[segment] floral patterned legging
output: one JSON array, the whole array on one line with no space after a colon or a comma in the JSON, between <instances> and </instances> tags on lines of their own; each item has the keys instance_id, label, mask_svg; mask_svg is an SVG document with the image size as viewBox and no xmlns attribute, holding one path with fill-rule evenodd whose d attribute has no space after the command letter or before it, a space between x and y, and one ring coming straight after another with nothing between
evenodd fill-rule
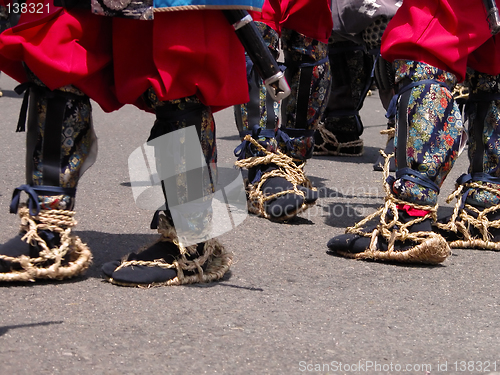
<instances>
[{"instance_id":1,"label":"floral patterned legging","mask_svg":"<svg viewBox=\"0 0 500 375\"><path fill-rule=\"evenodd\" d=\"M401 134L399 127L401 123L401 111L397 111L396 154L397 170L408 168L419 173L440 188L458 156L462 133L464 129L461 111L452 96L451 90L456 85L456 77L452 74L424 63L407 60L395 60L396 82L409 82L416 83L411 89L405 115L407 122L406 134ZM478 125L475 119L477 115L477 105L473 103L466 111L469 119L469 147L468 154L470 162L469 173L473 173L472 162L478 152L482 152L482 164L480 172L495 178L500 176L499 162L500 158L500 112L497 100L487 100L487 109L484 122ZM415 203L432 205L436 204L439 191L412 179L397 178L392 187L393 193L402 200ZM491 94L499 93L499 78L471 71L468 75L467 81L471 95L484 93ZM500 197L482 189L473 189L469 194L468 202L473 205L486 207L500 202ZM473 124L481 127L482 139L480 148L476 147L479 139L472 134ZM405 158L401 159L397 150L402 145L406 146ZM489 186L500 190L500 185L490 182L480 182ZM407 138L404 140L397 139L403 136ZM435 83L428 83L432 79ZM417 82L426 81L421 84Z\"/></svg>"}]
</instances>

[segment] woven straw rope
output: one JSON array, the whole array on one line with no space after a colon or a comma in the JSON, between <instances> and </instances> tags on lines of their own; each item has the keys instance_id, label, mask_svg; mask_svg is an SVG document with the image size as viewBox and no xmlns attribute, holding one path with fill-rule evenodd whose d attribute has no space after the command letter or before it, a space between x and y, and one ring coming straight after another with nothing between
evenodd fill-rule
<instances>
[{"instance_id":1,"label":"woven straw rope","mask_svg":"<svg viewBox=\"0 0 500 375\"><path fill-rule=\"evenodd\" d=\"M437 206L419 205L397 199L391 192L391 188L386 181L389 174L389 167L390 159L394 154L387 155L381 150L380 152L385 160L383 171L384 181L384 189L386 194L385 203L379 210L363 219L354 226L346 229L346 233L350 233L365 237L371 237L369 248L363 252L354 254L342 252L342 255L353 258L362 259L370 259L389 260L403 262L418 262L434 264L443 262L450 254L450 250L444 239L438 233L424 231L411 233L408 228L429 218L435 220L437 216ZM416 217L412 220L406 223L400 222L397 206L398 204L408 205L416 209L423 210L428 212L424 217ZM395 245L396 241L404 242L409 240L417 245L407 250L399 251L395 249ZM380 217L380 223L371 233L363 231L362 228L369 222L376 217ZM377 249L377 243L379 234L388 242L388 251L381 251ZM386 219L390 211L393 215L393 219L387 223Z\"/></svg>"},{"instance_id":2,"label":"woven straw rope","mask_svg":"<svg viewBox=\"0 0 500 375\"><path fill-rule=\"evenodd\" d=\"M461 205L462 194L465 189L481 189L497 195L499 190L473 182L468 183L457 186L456 190L447 198L446 202L449 203L456 198L456 202L453 213L448 223L445 224L436 222L435 224L438 228L456 233L462 235L463 239L450 242L450 247L455 248L475 248L491 250L500 250L500 243L491 241L492 237L489 229L493 228L497 229L500 228L500 220L489 221L487 215L500 209L499 204L480 210L466 203L463 209ZM480 234L481 238L471 236L470 229L472 225ZM471 212L475 213L477 218L468 213Z\"/></svg>"},{"instance_id":3,"label":"woven straw rope","mask_svg":"<svg viewBox=\"0 0 500 375\"><path fill-rule=\"evenodd\" d=\"M115 272L125 267L141 266L152 267L157 267L167 269L175 269L177 273L176 277L163 283L158 283L146 285L123 283L112 280L113 283L128 286L140 286L145 287L178 285L195 283L200 282L209 282L221 279L229 269L232 263L233 254L225 249L218 240L214 239L207 240L204 244L203 254L196 258L191 260L186 257L197 252L197 245L193 245L186 247L182 245L179 241L174 227L169 224L166 216L162 214L159 218L159 223L158 230L161 235L160 241L164 242L168 241L173 243L178 247L180 254L178 258L172 263L168 263L162 259L150 261L142 261L138 260L124 261L115 269ZM184 271L194 272L194 275L185 275ZM201 267L206 264L206 271Z\"/></svg>"},{"instance_id":4,"label":"woven straw rope","mask_svg":"<svg viewBox=\"0 0 500 375\"><path fill-rule=\"evenodd\" d=\"M77 236L71 234L71 228L77 224L73 211L59 210L43 210L36 216L30 216L28 207L23 206L18 210L21 218L21 231L25 233L22 240L32 245L38 244L42 249L36 259L25 255L17 257L12 257L0 254L0 259L9 262L19 264L23 270L0 273L0 281L32 281L43 278L62 279L73 277L82 273L89 267L92 257L90 250ZM56 248L49 248L46 243L39 235L39 230L48 230L60 235L60 246ZM61 264L67 255L69 263L65 265ZM47 266L45 262L52 263Z\"/></svg>"},{"instance_id":5,"label":"woven straw rope","mask_svg":"<svg viewBox=\"0 0 500 375\"><path fill-rule=\"evenodd\" d=\"M265 203L273 200L279 197L290 193L305 197L305 194L296 187L299 185L314 191L317 190L305 175L303 170L305 162L298 166L292 158L278 150L274 153L267 150L254 139L250 135L246 135L244 140L250 142L260 151L265 154L262 156L258 156L236 161L235 165L240 168L251 168L261 165L274 164L279 167L269 172L264 173L258 183L254 184L248 184L247 188L248 196L248 208L250 212L268 219L275 220L284 221L294 217L315 203L309 204L303 203L301 207L296 211L288 215L284 215L278 219L269 216L265 210ZM274 177L280 177L284 178L293 185L293 189L286 190L270 195L265 195L262 191L262 186L268 179Z\"/></svg>"},{"instance_id":6,"label":"woven straw rope","mask_svg":"<svg viewBox=\"0 0 500 375\"><path fill-rule=\"evenodd\" d=\"M332 132L327 129L324 123L319 123L318 127L317 129L322 137L323 143L319 144L315 144L315 148L313 154L319 156L323 155L340 156L361 156L363 153L363 149L358 153L347 153L339 151L343 148L356 147L363 147L363 140L361 139L356 140L348 142L339 142L336 137ZM338 149L336 150L330 150L325 146L332 145Z\"/></svg>"}]
</instances>

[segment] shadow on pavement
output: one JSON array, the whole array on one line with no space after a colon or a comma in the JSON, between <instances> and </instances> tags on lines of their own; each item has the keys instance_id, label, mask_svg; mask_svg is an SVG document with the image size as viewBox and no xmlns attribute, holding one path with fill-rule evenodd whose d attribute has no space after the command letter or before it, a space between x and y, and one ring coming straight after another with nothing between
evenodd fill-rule
<instances>
[{"instance_id":1,"label":"shadow on pavement","mask_svg":"<svg viewBox=\"0 0 500 375\"><path fill-rule=\"evenodd\" d=\"M0 326L0 337L7 333L9 331L15 329L32 327L45 326L56 324L60 324L65 323L62 321L48 321L50 322L45 322L26 324L7 326Z\"/></svg>"}]
</instances>

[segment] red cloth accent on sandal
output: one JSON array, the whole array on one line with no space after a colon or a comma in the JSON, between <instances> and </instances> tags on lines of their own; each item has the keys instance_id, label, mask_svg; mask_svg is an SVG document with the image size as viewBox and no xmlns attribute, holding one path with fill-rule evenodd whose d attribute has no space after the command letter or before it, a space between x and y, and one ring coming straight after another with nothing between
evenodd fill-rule
<instances>
[{"instance_id":1,"label":"red cloth accent on sandal","mask_svg":"<svg viewBox=\"0 0 500 375\"><path fill-rule=\"evenodd\" d=\"M405 211L406 211L407 214L414 217L423 217L429 213L431 211L417 209L409 205L405 205L399 204L401 205L397 205L398 210Z\"/></svg>"}]
</instances>

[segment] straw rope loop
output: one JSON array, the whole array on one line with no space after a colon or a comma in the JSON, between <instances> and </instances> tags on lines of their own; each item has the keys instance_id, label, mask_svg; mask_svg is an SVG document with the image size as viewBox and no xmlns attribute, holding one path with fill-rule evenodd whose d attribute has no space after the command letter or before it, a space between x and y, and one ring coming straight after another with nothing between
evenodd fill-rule
<instances>
[{"instance_id":1,"label":"straw rope loop","mask_svg":"<svg viewBox=\"0 0 500 375\"><path fill-rule=\"evenodd\" d=\"M304 170L305 162L298 165L299 162L278 150L274 153L267 150L254 139L250 135L246 135L244 140L252 143L263 156L255 156L236 161L235 164L238 168L246 168L248 169L262 165L267 165L272 164L277 166L278 168L262 174L260 180L254 184L247 183L248 204L248 208L251 213L273 220L277 220L266 213L265 208L265 203L273 200L287 194L294 194L305 197L305 193L296 187L300 185L316 192L317 190L305 175ZM293 185L293 189L284 190L274 194L266 195L262 192L262 187L267 180L274 177L280 177L285 179ZM300 209L289 215L285 215L279 218L280 221L288 220L311 205L303 203Z\"/></svg>"},{"instance_id":2,"label":"straw rope loop","mask_svg":"<svg viewBox=\"0 0 500 375\"><path fill-rule=\"evenodd\" d=\"M394 152L388 155L381 149L380 154L384 157L383 176L383 184L386 195L383 206L354 225L346 229L346 233L370 238L369 246L360 252L353 252L340 250L336 253L349 258L388 261L394 262L411 263L438 264L443 262L452 253L445 239L439 234L431 230L427 231L411 232L409 228L427 219L437 220L437 206L420 205L398 199L392 194L391 187L388 182L390 159L394 156ZM421 217L414 217L406 223L400 220L398 205L409 206L414 209L426 211L425 215ZM378 223L375 228L368 228L367 224L378 217ZM378 243L382 238L387 244L387 250L382 250ZM401 246L405 241L407 245Z\"/></svg>"},{"instance_id":3,"label":"straw rope loop","mask_svg":"<svg viewBox=\"0 0 500 375\"><path fill-rule=\"evenodd\" d=\"M339 142L335 134L328 130L323 122L318 124L317 130L321 136L323 141L321 144L315 143L314 150L314 155L320 156L324 155L339 156L361 156L363 153L363 140L361 139L345 142ZM347 153L340 151L344 148L350 148L352 147L360 147L361 151L358 153ZM327 144L337 148L336 150L332 150L327 148Z\"/></svg>"},{"instance_id":4,"label":"straw rope loop","mask_svg":"<svg viewBox=\"0 0 500 375\"><path fill-rule=\"evenodd\" d=\"M452 216L447 223L442 223L436 222L435 225L442 230L452 232L462 237L462 239L449 242L450 246L456 248L476 248L492 250L500 250L500 244L496 242L492 241L493 236L490 229L496 229L500 228L500 220L490 220L487 215L500 210L500 204L493 205L489 207L479 209L465 202L464 190L468 194L474 190L484 190L493 194L498 195L498 190L485 185L473 181L469 181L462 184L457 184L455 191L448 196L446 202L449 203L455 199L456 200ZM476 233L470 233L473 227Z\"/></svg>"},{"instance_id":5,"label":"straw rope loop","mask_svg":"<svg viewBox=\"0 0 500 375\"><path fill-rule=\"evenodd\" d=\"M388 138L394 138L396 133L395 128L393 127L386 129L380 131L380 134L383 135L388 135Z\"/></svg>"},{"instance_id":6,"label":"straw rope loop","mask_svg":"<svg viewBox=\"0 0 500 375\"><path fill-rule=\"evenodd\" d=\"M395 242L398 241L402 242L409 241L419 244L436 234L429 232L410 232L410 227L423 221L430 218L434 221L437 219L437 210L438 206L421 205L401 200L394 196L391 191L391 187L387 181L389 174L389 167L390 159L395 155L392 153L388 155L382 150L379 151L384 158L383 179L384 189L386 194L383 206L357 223L353 226L346 229L346 233L351 233L366 237L372 237L370 248L373 252L376 248L377 236L382 235L388 244L388 252L393 252ZM404 205L409 206L415 209L427 211L427 215L420 217L415 217L411 220L407 222L402 222L399 217L398 205ZM368 232L364 230L366 225L372 220L379 217L379 223L374 231ZM391 221L387 221L388 217L392 217Z\"/></svg>"},{"instance_id":7,"label":"straw rope loop","mask_svg":"<svg viewBox=\"0 0 500 375\"><path fill-rule=\"evenodd\" d=\"M229 269L232 262L233 254L225 249L216 239L209 239L203 245L203 250L202 254L197 253L198 245L184 246L179 240L174 226L171 225L168 219L163 213L159 215L158 231L161 236L158 242L170 242L176 245L179 251L178 257L170 264L163 259L157 259L152 261L142 260L132 260L128 261L124 260L114 271L115 272L125 267L141 266L152 267L157 267L165 269L175 269L177 274L176 277L163 283L157 283L149 285L133 284L129 284L112 281L120 285L144 287L160 286L179 285L200 282L210 282L222 278Z\"/></svg>"},{"instance_id":8,"label":"straw rope loop","mask_svg":"<svg viewBox=\"0 0 500 375\"><path fill-rule=\"evenodd\" d=\"M75 212L63 210L41 210L37 216L31 216L26 205L21 205L18 212L21 219L21 230L24 234L21 239L32 246L37 246L40 250L37 257L31 257L24 255L13 257L0 254L0 259L20 266L21 270L12 271L7 273L0 273L0 281L32 281L43 278L60 279L72 277L82 273L89 267L92 257L90 250L78 237L71 234L71 230L77 223L74 218ZM51 248L40 235L40 231L49 231L59 236L60 245Z\"/></svg>"}]
</instances>

